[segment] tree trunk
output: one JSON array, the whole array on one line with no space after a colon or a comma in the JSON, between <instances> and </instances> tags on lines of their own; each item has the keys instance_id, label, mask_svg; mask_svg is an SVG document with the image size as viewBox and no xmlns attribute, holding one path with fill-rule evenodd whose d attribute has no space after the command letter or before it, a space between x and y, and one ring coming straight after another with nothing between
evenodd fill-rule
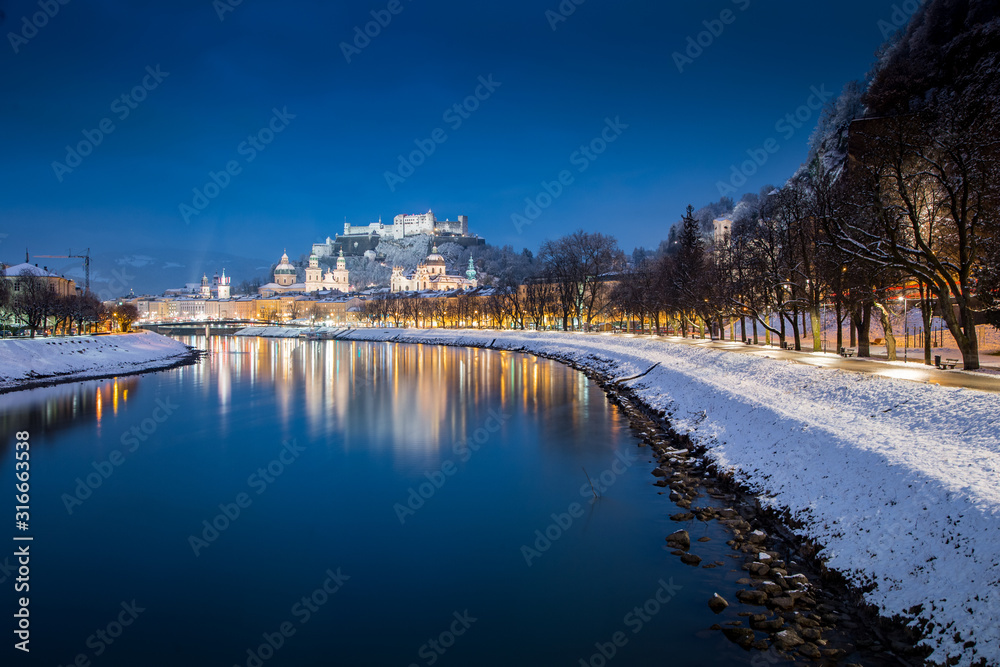
<instances>
[{"instance_id":1,"label":"tree trunk","mask_svg":"<svg viewBox=\"0 0 1000 667\"><path fill-rule=\"evenodd\" d=\"M813 351L818 352L822 350L822 341L821 337L822 331L822 326L820 308L817 306L813 306L809 312L812 327L813 339Z\"/></svg>"},{"instance_id":2,"label":"tree trunk","mask_svg":"<svg viewBox=\"0 0 1000 667\"><path fill-rule=\"evenodd\" d=\"M884 305L876 302L874 305L879 310L881 324L884 330L887 350L887 361L897 361L896 343L888 311Z\"/></svg>"},{"instance_id":3,"label":"tree trunk","mask_svg":"<svg viewBox=\"0 0 1000 667\"><path fill-rule=\"evenodd\" d=\"M837 330L836 344L837 352L839 353L843 346L843 329L844 317L841 302L838 300L836 304L836 320L838 325Z\"/></svg>"},{"instance_id":4,"label":"tree trunk","mask_svg":"<svg viewBox=\"0 0 1000 667\"><path fill-rule=\"evenodd\" d=\"M966 301L959 305L958 317L956 317L949 292L939 292L938 296L941 313L963 357L963 365L965 370L975 370L980 368L978 337L974 322L974 316Z\"/></svg>"},{"instance_id":5,"label":"tree trunk","mask_svg":"<svg viewBox=\"0 0 1000 667\"><path fill-rule=\"evenodd\" d=\"M872 305L869 303L864 303L858 310L853 313L853 318L857 333L857 343L858 357L863 357L867 358L871 356L870 347L870 329Z\"/></svg>"},{"instance_id":6,"label":"tree trunk","mask_svg":"<svg viewBox=\"0 0 1000 667\"><path fill-rule=\"evenodd\" d=\"M798 318L798 306L793 307L791 321L793 333L794 347L795 351L801 351L801 339Z\"/></svg>"}]
</instances>

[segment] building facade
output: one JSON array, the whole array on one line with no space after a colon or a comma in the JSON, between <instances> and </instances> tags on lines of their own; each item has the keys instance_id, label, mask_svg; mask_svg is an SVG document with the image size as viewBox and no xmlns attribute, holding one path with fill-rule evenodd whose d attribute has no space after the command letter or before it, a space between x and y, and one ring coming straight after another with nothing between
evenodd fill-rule
<instances>
[{"instance_id":1,"label":"building facade","mask_svg":"<svg viewBox=\"0 0 1000 667\"><path fill-rule=\"evenodd\" d=\"M342 250L337 259L336 269L327 271L324 275L319 264L319 257L315 254L310 257L308 267L305 271L306 276L305 283L305 293L311 293L321 291L339 291L345 293L350 292L349 273L346 267L346 260Z\"/></svg>"},{"instance_id":2,"label":"building facade","mask_svg":"<svg viewBox=\"0 0 1000 667\"><path fill-rule=\"evenodd\" d=\"M46 267L40 268L36 265L27 263L5 267L2 273L2 278L11 282L12 293L16 296L20 288L18 279L22 274L31 275L46 283L58 296L63 297L76 295L78 290L74 281L49 271Z\"/></svg>"},{"instance_id":3,"label":"building facade","mask_svg":"<svg viewBox=\"0 0 1000 667\"><path fill-rule=\"evenodd\" d=\"M294 293L311 293L323 291L340 291L345 293L350 290L349 273L346 267L346 261L341 250L337 263L337 268L327 272L324 276L319 263L319 257L315 254L310 256L308 266L305 270L305 280L297 283L297 269L290 263L287 253L283 254L274 271L274 281L260 287L258 291L261 297L270 297Z\"/></svg>"},{"instance_id":4,"label":"building facade","mask_svg":"<svg viewBox=\"0 0 1000 667\"><path fill-rule=\"evenodd\" d=\"M434 246L431 254L414 271L407 273L400 267L394 267L391 277L391 292L422 291L426 290L439 291L464 290L474 289L478 286L477 275L471 257L465 277L446 273L446 262Z\"/></svg>"},{"instance_id":5,"label":"building facade","mask_svg":"<svg viewBox=\"0 0 1000 667\"><path fill-rule=\"evenodd\" d=\"M460 215L456 221L446 220L442 221L437 219L432 210L422 214L396 215L392 224L385 224L381 221L361 226L345 223L343 237L360 236L382 236L397 239L413 236L423 235L432 236L459 236L464 237L469 235L468 216ZM327 238L327 247L333 243Z\"/></svg>"},{"instance_id":6,"label":"building facade","mask_svg":"<svg viewBox=\"0 0 1000 667\"><path fill-rule=\"evenodd\" d=\"M731 235L733 220L727 217L726 217L713 220L714 232L714 244L717 246L725 245Z\"/></svg>"}]
</instances>

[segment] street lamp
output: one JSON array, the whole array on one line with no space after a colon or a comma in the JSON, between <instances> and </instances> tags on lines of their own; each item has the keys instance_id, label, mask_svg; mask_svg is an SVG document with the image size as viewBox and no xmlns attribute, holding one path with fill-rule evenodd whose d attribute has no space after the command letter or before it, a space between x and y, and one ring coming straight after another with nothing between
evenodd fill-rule
<instances>
[{"instance_id":1,"label":"street lamp","mask_svg":"<svg viewBox=\"0 0 1000 667\"><path fill-rule=\"evenodd\" d=\"M908 299L905 294L897 299L903 302L904 335L904 363L908 363L908 324L907 307Z\"/></svg>"}]
</instances>

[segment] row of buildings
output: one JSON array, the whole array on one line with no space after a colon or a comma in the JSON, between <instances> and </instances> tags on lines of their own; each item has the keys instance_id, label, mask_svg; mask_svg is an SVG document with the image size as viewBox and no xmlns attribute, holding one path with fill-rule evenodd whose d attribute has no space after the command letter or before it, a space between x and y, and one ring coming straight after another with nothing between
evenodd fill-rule
<instances>
[{"instance_id":1,"label":"row of buildings","mask_svg":"<svg viewBox=\"0 0 1000 667\"><path fill-rule=\"evenodd\" d=\"M290 263L287 252L283 254L274 271L274 281L259 287L259 296L266 297L288 294L342 293L346 294L351 291L350 276L343 251L340 251L337 261L337 268L323 273L319 265L319 256L314 253L309 259L304 281L298 281L296 267ZM412 271L406 271L400 267L393 267L390 282L391 292L469 290L478 287L477 272L471 257L464 276L455 274L447 274L446 261L434 246L429 256Z\"/></svg>"},{"instance_id":2,"label":"row of buildings","mask_svg":"<svg viewBox=\"0 0 1000 667\"><path fill-rule=\"evenodd\" d=\"M186 296L142 297L126 300L137 307L140 320L150 322L228 320L271 322L283 322L306 319L338 325L356 322L362 302L357 296L345 295L312 296L301 294L285 294L268 296L243 296L225 299L213 298L208 299Z\"/></svg>"},{"instance_id":3,"label":"row of buildings","mask_svg":"<svg viewBox=\"0 0 1000 667\"><path fill-rule=\"evenodd\" d=\"M231 297L230 288L231 278L225 275L225 270L211 282L204 275L199 292L183 294L168 293L161 297L146 297L130 300L138 309L142 321L208 320L287 321L295 319L310 319L336 324L346 324L353 321L351 313L360 310L362 300L351 293L349 275L343 253L338 257L336 269L323 273L316 255L310 257L303 282L297 281L297 271L285 252L274 270L274 281L260 287L256 296ZM434 246L430 255L414 271L406 272L397 267L392 271L391 292L461 292L475 290L478 286L477 274L471 257L464 277L447 273L445 259Z\"/></svg>"}]
</instances>

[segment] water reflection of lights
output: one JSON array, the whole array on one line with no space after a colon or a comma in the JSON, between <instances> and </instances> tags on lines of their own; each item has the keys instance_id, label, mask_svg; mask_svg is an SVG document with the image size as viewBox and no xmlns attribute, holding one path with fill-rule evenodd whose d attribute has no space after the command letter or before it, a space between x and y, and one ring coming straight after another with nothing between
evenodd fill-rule
<instances>
[{"instance_id":1,"label":"water reflection of lights","mask_svg":"<svg viewBox=\"0 0 1000 667\"><path fill-rule=\"evenodd\" d=\"M3 398L4 409L0 412L0 440L9 431L12 438L15 431L24 429L25 424L29 423L40 432L54 430L63 425L69 425L81 418L93 418L99 431L107 416L106 409L111 408L115 416L127 409L127 400L135 394L133 390L141 380L136 375L108 380L93 380L62 384L6 394Z\"/></svg>"},{"instance_id":2,"label":"water reflection of lights","mask_svg":"<svg viewBox=\"0 0 1000 667\"><path fill-rule=\"evenodd\" d=\"M590 403L592 386L585 375L564 368L557 362L506 351L383 342L377 343L231 337L205 341L205 346L213 352L199 364L197 383L223 407L238 402L233 393L258 388L274 392L273 413L253 416L287 422L300 415L312 437L322 438L338 432L349 452L352 441L363 441L404 455L403 460L430 459L453 446L452 438L466 437L479 426L468 405L488 405L506 412L540 412L556 405L571 406L574 422L583 429L590 410L601 408L613 410L605 401ZM555 381L555 372L573 373L568 382Z\"/></svg>"}]
</instances>

